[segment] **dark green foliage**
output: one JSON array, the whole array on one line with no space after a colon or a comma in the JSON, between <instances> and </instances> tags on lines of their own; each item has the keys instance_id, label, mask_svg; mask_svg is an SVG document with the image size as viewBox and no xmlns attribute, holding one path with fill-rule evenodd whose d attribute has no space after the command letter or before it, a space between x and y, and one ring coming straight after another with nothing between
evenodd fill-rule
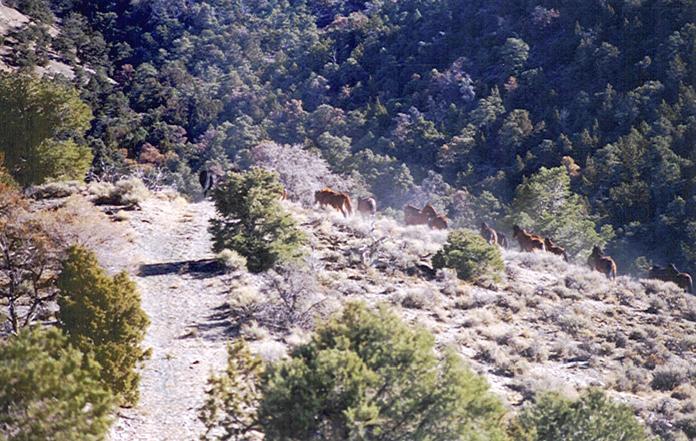
<instances>
[{"instance_id":1,"label":"dark green foliage","mask_svg":"<svg viewBox=\"0 0 696 441\"><path fill-rule=\"evenodd\" d=\"M89 148L81 144L82 137L89 126L91 114L88 106L80 100L76 91L69 87L53 82L16 74L0 73L0 106L3 110L0 120L0 153L4 153L4 163L17 182L23 186L42 183L48 180L63 179L83 179L90 165L92 158Z\"/></svg>"},{"instance_id":2,"label":"dark green foliage","mask_svg":"<svg viewBox=\"0 0 696 441\"><path fill-rule=\"evenodd\" d=\"M650 439L641 425L638 421L629 407L612 402L603 392L596 390L590 390L574 401L568 400L553 394L549 394L539 397L533 405L523 411L516 422L511 425L514 438L521 441L593 441L597 440L608 441L646 441Z\"/></svg>"},{"instance_id":3,"label":"dark green foliage","mask_svg":"<svg viewBox=\"0 0 696 441\"><path fill-rule=\"evenodd\" d=\"M485 276L491 276L496 279L504 269L504 264L499 248L493 245L489 245L482 236L473 231L465 229L458 229L449 233L447 241L432 259L433 267L437 269L446 268L451 268L455 270L459 278L465 280L475 280Z\"/></svg>"},{"instance_id":4,"label":"dark green foliage","mask_svg":"<svg viewBox=\"0 0 696 441\"><path fill-rule=\"evenodd\" d=\"M47 440L64 441L103 440L111 422L112 398L110 392L99 380L99 366L92 358L69 346L66 338L59 330L34 328L25 330L0 343L0 439L10 441Z\"/></svg>"},{"instance_id":5,"label":"dark green foliage","mask_svg":"<svg viewBox=\"0 0 696 441\"><path fill-rule=\"evenodd\" d=\"M289 261L299 257L304 237L289 214L285 213L279 202L283 189L276 174L259 168L254 168L244 173L231 173L224 177L222 182L215 188L213 196L219 217L211 220L210 230L213 236L213 248L216 253L226 249L231 249L246 257L248 269L254 272L265 271L278 262Z\"/></svg>"},{"instance_id":6,"label":"dark green foliage","mask_svg":"<svg viewBox=\"0 0 696 441\"><path fill-rule=\"evenodd\" d=\"M297 348L289 359L272 366L266 377L260 411L261 425L268 440L300 441L334 439L389 440L506 440L501 422L504 412L502 405L488 390L486 382L468 369L459 357L449 351L439 360L433 352L434 338L422 329L412 330L386 309L371 313L362 303L348 304L342 314L319 328L310 342Z\"/></svg>"},{"instance_id":7,"label":"dark green foliage","mask_svg":"<svg viewBox=\"0 0 696 441\"><path fill-rule=\"evenodd\" d=\"M57 282L60 292L58 303L60 308L59 321L70 342L85 353L92 354L102 367L100 375L101 381L111 389L121 404L135 404L138 400L138 389L139 375L136 371L137 365L149 356L149 351L145 351L141 346L149 320L140 305L140 296L135 285L123 271L112 278L100 267L94 253L79 247L70 247Z\"/></svg>"}]
</instances>

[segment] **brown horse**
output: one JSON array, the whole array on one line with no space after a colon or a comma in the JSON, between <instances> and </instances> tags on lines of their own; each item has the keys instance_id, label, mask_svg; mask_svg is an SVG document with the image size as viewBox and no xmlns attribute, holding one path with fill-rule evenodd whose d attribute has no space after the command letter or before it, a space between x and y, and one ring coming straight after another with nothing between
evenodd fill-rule
<instances>
[{"instance_id":1,"label":"brown horse","mask_svg":"<svg viewBox=\"0 0 696 441\"><path fill-rule=\"evenodd\" d=\"M421 211L421 213L425 215L430 219L436 218L439 215L433 206L429 203L425 205Z\"/></svg>"},{"instance_id":2,"label":"brown horse","mask_svg":"<svg viewBox=\"0 0 696 441\"><path fill-rule=\"evenodd\" d=\"M509 247L509 244L507 236L504 233L496 231L498 238L498 245L506 249Z\"/></svg>"},{"instance_id":3,"label":"brown horse","mask_svg":"<svg viewBox=\"0 0 696 441\"><path fill-rule=\"evenodd\" d=\"M569 260L566 252L564 248L559 246L555 243L549 238L545 238L544 243L547 251L549 252L563 257L564 261L568 262Z\"/></svg>"},{"instance_id":4,"label":"brown horse","mask_svg":"<svg viewBox=\"0 0 696 441\"><path fill-rule=\"evenodd\" d=\"M406 205L404 208L404 220L407 225L427 225L429 221L430 217L426 214L416 207L411 205Z\"/></svg>"},{"instance_id":5,"label":"brown horse","mask_svg":"<svg viewBox=\"0 0 696 441\"><path fill-rule=\"evenodd\" d=\"M498 235L495 229L489 226L486 222L482 222L480 229L480 233L489 245L494 245L499 243Z\"/></svg>"},{"instance_id":6,"label":"brown horse","mask_svg":"<svg viewBox=\"0 0 696 441\"><path fill-rule=\"evenodd\" d=\"M672 282L689 293L693 293L693 283L692 278L689 273L679 271L673 263L671 263L665 268L655 264L649 271L649 278Z\"/></svg>"},{"instance_id":7,"label":"brown horse","mask_svg":"<svg viewBox=\"0 0 696 441\"><path fill-rule=\"evenodd\" d=\"M526 252L545 251L544 241L537 236L530 233L516 225L513 225L513 238L517 239L520 246L521 250Z\"/></svg>"},{"instance_id":8,"label":"brown horse","mask_svg":"<svg viewBox=\"0 0 696 441\"><path fill-rule=\"evenodd\" d=\"M358 204L357 208L358 212L364 215L368 215L373 216L376 214L377 208L377 204L375 199L371 197L365 198L358 198Z\"/></svg>"},{"instance_id":9,"label":"brown horse","mask_svg":"<svg viewBox=\"0 0 696 441\"><path fill-rule=\"evenodd\" d=\"M428 224L430 228L438 230L443 230L448 228L448 223L447 218L443 215L437 215L436 217L429 219Z\"/></svg>"},{"instance_id":10,"label":"brown horse","mask_svg":"<svg viewBox=\"0 0 696 441\"><path fill-rule=\"evenodd\" d=\"M617 274L617 267L615 261L609 256L605 256L603 252L599 246L595 245L592 250L592 252L587 261L589 266L593 269L597 271L601 272L611 279L615 279Z\"/></svg>"},{"instance_id":11,"label":"brown horse","mask_svg":"<svg viewBox=\"0 0 696 441\"><path fill-rule=\"evenodd\" d=\"M319 203L321 207L328 205L341 212L346 217L350 214L352 214L352 206L350 198L347 194L335 191L328 188L323 189L315 192L315 204Z\"/></svg>"}]
</instances>

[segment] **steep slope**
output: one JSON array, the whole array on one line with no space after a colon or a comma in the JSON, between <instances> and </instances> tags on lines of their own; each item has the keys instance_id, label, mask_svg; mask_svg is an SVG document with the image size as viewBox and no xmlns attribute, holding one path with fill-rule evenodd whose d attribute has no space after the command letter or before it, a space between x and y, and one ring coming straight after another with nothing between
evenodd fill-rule
<instances>
[{"instance_id":1,"label":"steep slope","mask_svg":"<svg viewBox=\"0 0 696 441\"><path fill-rule=\"evenodd\" d=\"M45 26L48 34L51 38L56 38L62 31L60 23L49 26L37 23L37 21L13 8L0 3L0 70L9 71L18 70L14 59L19 53L20 49L19 34L34 25ZM74 68L64 62L65 61L52 47L41 48L46 51L46 63L33 68L33 72L38 75L51 77L60 75L70 80L75 78ZM92 69L82 66L87 73L94 74ZM38 43L31 43L35 50Z\"/></svg>"},{"instance_id":2,"label":"steep slope","mask_svg":"<svg viewBox=\"0 0 696 441\"><path fill-rule=\"evenodd\" d=\"M210 202L192 203L155 197L142 204L142 211L134 212L127 223L132 231L131 254L121 265L133 272L152 322L145 344L153 349L153 357L144 365L140 403L136 408L122 410L112 432L112 440L194 439L202 432L195 413L202 402L207 376L224 365L226 342L240 334L252 341L254 349L266 359L280 358L288 348L304 338L314 323L350 300L392 304L407 320L432 330L440 346L454 346L478 372L486 376L495 391L513 408L541 391L551 389L569 393L593 385L609 391L614 398L634 406L639 416L657 433L674 435L688 428L694 411L696 347L696 301L671 284L620 277L616 282L552 256L505 251L506 274L501 282L472 285L459 282L450 272L433 272L429 264L430 257L446 239L446 234L419 227L405 227L391 218L364 219L356 216L348 219L329 211L303 208L295 203L285 203L310 238L304 267L289 266L257 277L240 271L228 273L212 258L206 222L215 213Z\"/></svg>"}]
</instances>

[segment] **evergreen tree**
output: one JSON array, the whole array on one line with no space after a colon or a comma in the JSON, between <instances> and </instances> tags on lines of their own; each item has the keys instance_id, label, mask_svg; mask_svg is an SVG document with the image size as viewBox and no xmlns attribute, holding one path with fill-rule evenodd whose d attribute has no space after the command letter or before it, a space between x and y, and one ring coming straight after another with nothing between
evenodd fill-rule
<instances>
[{"instance_id":1,"label":"evergreen tree","mask_svg":"<svg viewBox=\"0 0 696 441\"><path fill-rule=\"evenodd\" d=\"M67 339L58 329L24 329L17 335L0 342L0 439L10 441L44 440L67 441L87 441L104 439L111 423L112 395L99 379L100 366L89 356L68 345Z\"/></svg>"},{"instance_id":2,"label":"evergreen tree","mask_svg":"<svg viewBox=\"0 0 696 441\"><path fill-rule=\"evenodd\" d=\"M89 107L81 101L76 90L58 83L16 74L0 73L0 107L3 111L0 121L0 152L4 153L6 166L17 182L24 187L33 184L38 184L55 179L82 179L91 165L92 155L89 148L82 143L82 138L89 125L91 114Z\"/></svg>"},{"instance_id":3,"label":"evergreen tree","mask_svg":"<svg viewBox=\"0 0 696 441\"><path fill-rule=\"evenodd\" d=\"M568 173L565 167L558 167L549 169L542 167L537 173L526 179L516 190L511 212L510 221L524 228L528 228L541 235L552 238L570 253L575 255L584 250L587 251L595 245L603 246L614 234L609 226L602 227L600 234L596 230L595 218L589 213L589 209L580 196L572 192Z\"/></svg>"},{"instance_id":4,"label":"evergreen tree","mask_svg":"<svg viewBox=\"0 0 696 441\"><path fill-rule=\"evenodd\" d=\"M248 270L256 272L265 271L280 261L291 260L299 256L304 237L297 227L291 216L285 213L278 201L283 190L276 174L260 168L252 168L249 172L228 174L216 188L213 195L219 217L211 220L210 230L213 236L213 248L216 253L228 248L235 251L247 258Z\"/></svg>"},{"instance_id":5,"label":"evergreen tree","mask_svg":"<svg viewBox=\"0 0 696 441\"><path fill-rule=\"evenodd\" d=\"M137 365L149 356L149 351L143 350L141 346L149 320L140 305L140 296L134 283L124 271L111 278L99 265L93 252L74 246L69 249L57 282L60 292L58 303L60 309L58 319L70 342L85 353L92 354L102 367L100 376L103 383L107 385L119 399L121 404L136 404L139 396L138 387L139 375L136 371Z\"/></svg>"},{"instance_id":6,"label":"evergreen tree","mask_svg":"<svg viewBox=\"0 0 696 441\"><path fill-rule=\"evenodd\" d=\"M364 304L353 303L346 306L343 313L319 328L310 342L295 349L289 359L272 366L265 381L260 409L260 420L267 440L303 441L333 439L441 441L450 440L506 440L500 421L504 414L503 406L489 391L486 382L467 368L459 356L448 350L440 360L433 352L434 337L422 329L411 329L394 314L383 308L376 312L370 312Z\"/></svg>"}]
</instances>

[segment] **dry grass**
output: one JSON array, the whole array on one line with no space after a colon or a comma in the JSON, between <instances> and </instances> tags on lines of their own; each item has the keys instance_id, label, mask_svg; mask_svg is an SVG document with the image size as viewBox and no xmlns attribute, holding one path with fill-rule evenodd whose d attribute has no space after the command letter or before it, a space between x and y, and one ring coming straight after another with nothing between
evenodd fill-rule
<instances>
[{"instance_id":1,"label":"dry grass","mask_svg":"<svg viewBox=\"0 0 696 441\"><path fill-rule=\"evenodd\" d=\"M62 182L53 182L31 187L27 192L28 196L34 199L40 200L41 199L55 199L68 197L79 193L84 190L85 185L83 183L76 181L64 181Z\"/></svg>"},{"instance_id":2,"label":"dry grass","mask_svg":"<svg viewBox=\"0 0 696 441\"><path fill-rule=\"evenodd\" d=\"M134 207L139 205L151 196L150 192L142 181L137 178L128 178L117 181L115 184L104 182L96 182L89 185L88 190L93 197L93 202L98 205L110 205Z\"/></svg>"}]
</instances>

